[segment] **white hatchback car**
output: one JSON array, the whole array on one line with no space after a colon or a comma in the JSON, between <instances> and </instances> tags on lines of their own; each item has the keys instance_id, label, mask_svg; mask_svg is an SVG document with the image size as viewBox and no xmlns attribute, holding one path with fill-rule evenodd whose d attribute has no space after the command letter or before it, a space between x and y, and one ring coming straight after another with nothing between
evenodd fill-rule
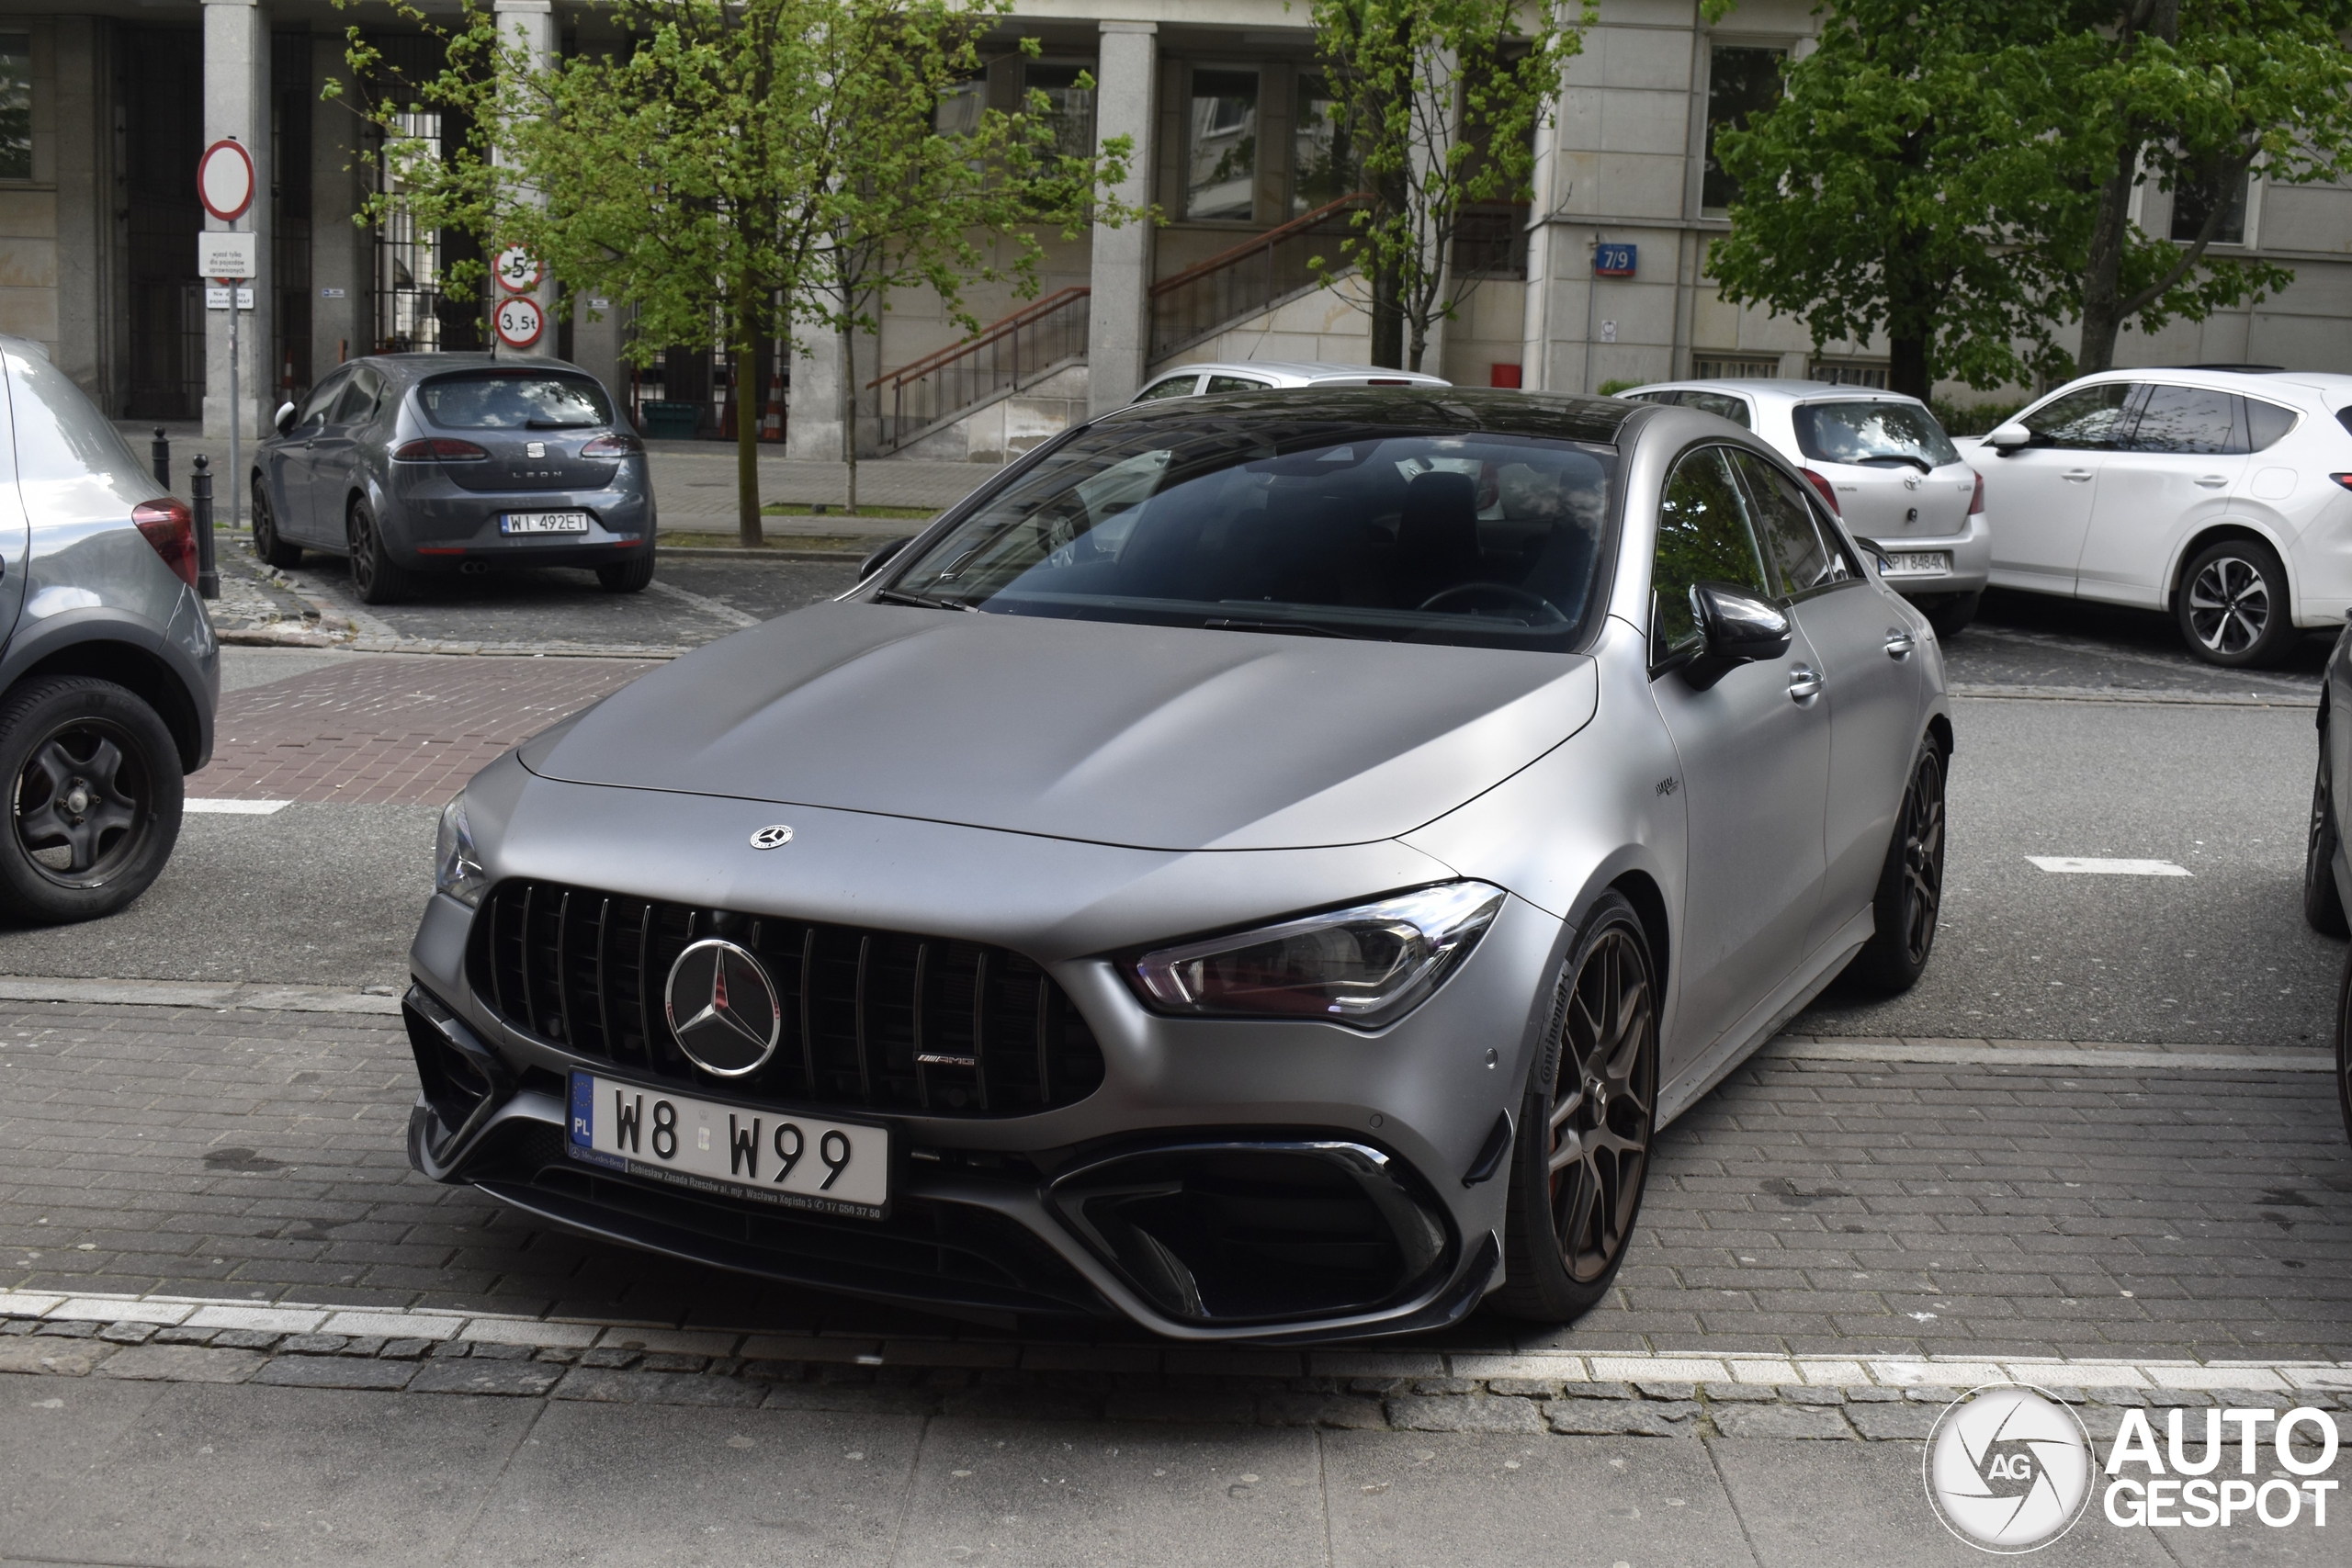
<instances>
[{"instance_id":1,"label":"white hatchback car","mask_svg":"<svg viewBox=\"0 0 2352 1568\"><path fill-rule=\"evenodd\" d=\"M2352 375L2153 368L2105 372L2071 382L1965 448L1980 456L1994 520L1991 582L2002 586L2171 611L2195 656L2224 666L2261 666L2286 655L2300 628L2335 626L2352 606Z\"/></svg>"},{"instance_id":2,"label":"white hatchback car","mask_svg":"<svg viewBox=\"0 0 2352 1568\"><path fill-rule=\"evenodd\" d=\"M1329 362L1244 361L1201 363L1172 367L1146 384L1132 401L1138 403L1175 397L1256 391L1272 388L1355 386L1418 386L1446 388L1452 383L1424 373Z\"/></svg>"},{"instance_id":3,"label":"white hatchback car","mask_svg":"<svg viewBox=\"0 0 2352 1568\"><path fill-rule=\"evenodd\" d=\"M1954 636L1973 619L1992 558L1983 482L1965 462L1928 406L1914 398L1876 389L1804 380L1724 379L1654 384L1621 394L1631 400L1698 408L1752 430L1794 463L1858 538L1878 552L1880 576L1921 609L1940 636Z\"/></svg>"}]
</instances>

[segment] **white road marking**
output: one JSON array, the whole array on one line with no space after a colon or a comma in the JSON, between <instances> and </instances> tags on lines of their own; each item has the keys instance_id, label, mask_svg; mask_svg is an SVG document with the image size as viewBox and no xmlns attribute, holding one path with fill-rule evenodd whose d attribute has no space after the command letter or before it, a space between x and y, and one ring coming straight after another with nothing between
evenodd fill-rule
<instances>
[{"instance_id":1,"label":"white road marking","mask_svg":"<svg viewBox=\"0 0 2352 1568\"><path fill-rule=\"evenodd\" d=\"M268 816L285 808L290 802L280 800L257 800L189 797L184 799L184 813L253 816Z\"/></svg>"},{"instance_id":2,"label":"white road marking","mask_svg":"<svg viewBox=\"0 0 2352 1568\"><path fill-rule=\"evenodd\" d=\"M688 604L716 618L741 627L748 627L761 624L760 617L743 612L715 599L690 592L656 579L648 584L648 589L662 596Z\"/></svg>"},{"instance_id":3,"label":"white road marking","mask_svg":"<svg viewBox=\"0 0 2352 1568\"><path fill-rule=\"evenodd\" d=\"M2147 859L2111 859L2056 856L2026 856L2027 860L2046 873L2177 877L2189 876L2194 874L2184 867L2168 861Z\"/></svg>"}]
</instances>

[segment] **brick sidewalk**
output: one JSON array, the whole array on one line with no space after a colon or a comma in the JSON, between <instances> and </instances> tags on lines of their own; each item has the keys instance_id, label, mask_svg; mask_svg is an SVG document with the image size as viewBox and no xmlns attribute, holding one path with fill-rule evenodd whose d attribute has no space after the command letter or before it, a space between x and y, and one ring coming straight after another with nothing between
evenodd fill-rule
<instances>
[{"instance_id":1,"label":"brick sidewalk","mask_svg":"<svg viewBox=\"0 0 2352 1568\"><path fill-rule=\"evenodd\" d=\"M220 705L214 761L190 783L189 793L205 797L436 805L451 797L476 771L513 745L656 667L654 661L616 660L470 659L354 658L348 664L228 694Z\"/></svg>"},{"instance_id":2,"label":"brick sidewalk","mask_svg":"<svg viewBox=\"0 0 2352 1568\"><path fill-rule=\"evenodd\" d=\"M1661 1139L1637 1246L1609 1303L1566 1331L1541 1332L1482 1317L1422 1348L1892 1356L1932 1354L2346 1359L2352 1347L2352 1230L2339 1218L2352 1168L2324 1077L2309 1074L1859 1064L1767 1058L1750 1062ZM413 1073L397 1021L363 1017L62 1004L0 1008L0 1144L17 1152L0 1179L0 1285L25 1290L174 1292L227 1299L542 1314L873 1335L952 1332L938 1320L694 1268L572 1237L517 1218L470 1190L435 1187L407 1171L401 1144Z\"/></svg>"}]
</instances>

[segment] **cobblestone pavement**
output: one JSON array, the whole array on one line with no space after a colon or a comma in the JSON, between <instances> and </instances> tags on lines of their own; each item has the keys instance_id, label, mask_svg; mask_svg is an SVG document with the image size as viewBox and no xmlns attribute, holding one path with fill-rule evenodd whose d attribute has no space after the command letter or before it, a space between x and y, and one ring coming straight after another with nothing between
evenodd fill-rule
<instances>
[{"instance_id":1,"label":"cobblestone pavement","mask_svg":"<svg viewBox=\"0 0 2352 1568\"><path fill-rule=\"evenodd\" d=\"M2352 1165L2324 1076L2315 1073L1816 1061L1791 1053L1755 1059L1662 1137L1636 1244L1609 1303L1566 1330L1532 1329L1487 1316L1421 1343L1433 1350L1869 1357L2352 1358ZM566 1316L786 1332L974 1337L940 1320L662 1260L541 1227L470 1190L429 1184L407 1170L401 1134L414 1089L399 1021L364 1015L0 1003L0 1142L17 1152L0 1179L0 1286L21 1291L182 1294L236 1301Z\"/></svg>"}]
</instances>

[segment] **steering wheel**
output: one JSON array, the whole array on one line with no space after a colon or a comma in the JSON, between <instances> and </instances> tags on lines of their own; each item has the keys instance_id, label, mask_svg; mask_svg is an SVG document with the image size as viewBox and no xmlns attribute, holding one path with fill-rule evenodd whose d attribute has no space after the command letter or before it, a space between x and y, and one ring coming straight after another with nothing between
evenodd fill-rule
<instances>
[{"instance_id":1,"label":"steering wheel","mask_svg":"<svg viewBox=\"0 0 2352 1568\"><path fill-rule=\"evenodd\" d=\"M1438 592L1417 606L1419 611L1433 611L1451 599L1472 594L1498 595L1531 608L1536 612L1539 622L1564 623L1569 619L1552 602L1532 592L1501 582L1480 581L1461 584Z\"/></svg>"}]
</instances>

